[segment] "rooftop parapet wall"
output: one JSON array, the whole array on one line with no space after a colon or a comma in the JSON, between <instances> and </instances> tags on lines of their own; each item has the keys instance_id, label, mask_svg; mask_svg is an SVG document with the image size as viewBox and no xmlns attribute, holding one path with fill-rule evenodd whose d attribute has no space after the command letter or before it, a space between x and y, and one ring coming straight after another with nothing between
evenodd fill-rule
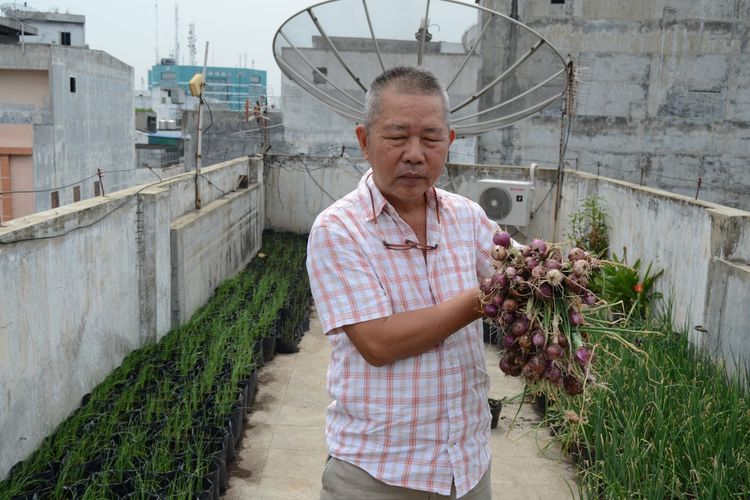
<instances>
[{"instance_id":1,"label":"rooftop parapet wall","mask_svg":"<svg viewBox=\"0 0 750 500\"><path fill-rule=\"evenodd\" d=\"M189 315L188 308L198 307L200 298L209 296L220 282L239 271L256 252L260 243L263 215L263 186L251 180L263 178L256 173L262 162L259 158L243 158L204 169L199 179L205 211L194 210L195 174L185 174L163 181L158 181L10 221L0 228L0 272L4 286L0 288L0 375L3 391L0 401L0 479L4 478L11 466L31 453L47 435L79 405L82 396L103 380L131 351L160 338L171 328L174 303ZM189 213L195 230L183 230L177 250L172 241L173 222ZM190 258L180 261L194 267L181 274L175 286L173 253L202 256L199 263ZM251 182L238 187L239 175L250 176ZM221 230L226 237L217 237L205 228ZM199 253L202 248L211 248L210 256Z\"/></svg>"},{"instance_id":2,"label":"rooftop parapet wall","mask_svg":"<svg viewBox=\"0 0 750 500\"><path fill-rule=\"evenodd\" d=\"M673 301L673 314L676 327L686 327L694 344L707 348L716 355L725 359L730 370L735 366L732 357L750 362L750 317L745 306L750 300L750 213L657 189L571 170L564 170L561 201L556 225L554 218L556 169L537 168L531 201L532 217L528 228L508 228L517 240L527 242L536 237L554 241L565 241L571 215L580 210L586 197L601 196L609 215L610 249L622 259L624 246L630 265L639 259L646 265L652 262L654 270L664 269L665 273L656 283L656 288ZM369 167L366 163L345 158L315 157L294 158L280 157L266 164L266 191L267 228L307 232L318 213L355 187L362 173ZM450 164L439 183L441 187L474 199L479 197L478 179L529 180L529 169L524 167Z\"/></svg>"}]
</instances>

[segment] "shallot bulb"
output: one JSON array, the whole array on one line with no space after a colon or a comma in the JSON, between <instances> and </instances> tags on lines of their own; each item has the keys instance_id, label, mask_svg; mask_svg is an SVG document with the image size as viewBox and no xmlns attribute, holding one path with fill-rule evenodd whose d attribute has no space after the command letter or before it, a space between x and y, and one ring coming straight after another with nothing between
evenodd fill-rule
<instances>
[{"instance_id":1,"label":"shallot bulb","mask_svg":"<svg viewBox=\"0 0 750 500\"><path fill-rule=\"evenodd\" d=\"M501 246L505 248L509 247L511 243L511 237L509 233L505 231L497 232L493 235L493 243L496 245Z\"/></svg>"},{"instance_id":2,"label":"shallot bulb","mask_svg":"<svg viewBox=\"0 0 750 500\"><path fill-rule=\"evenodd\" d=\"M517 339L518 344L523 350L528 351L532 346L532 338L530 334L526 332L526 334L519 336Z\"/></svg>"},{"instance_id":3,"label":"shallot bulb","mask_svg":"<svg viewBox=\"0 0 750 500\"><path fill-rule=\"evenodd\" d=\"M538 265L531 270L531 277L536 280L542 280L545 275L547 271L543 266Z\"/></svg>"},{"instance_id":4,"label":"shallot bulb","mask_svg":"<svg viewBox=\"0 0 750 500\"><path fill-rule=\"evenodd\" d=\"M562 267L560 261L553 259L548 259L545 263L545 267L549 270L555 269L559 271Z\"/></svg>"},{"instance_id":5,"label":"shallot bulb","mask_svg":"<svg viewBox=\"0 0 750 500\"><path fill-rule=\"evenodd\" d=\"M507 288L509 283L508 280L502 272L497 272L499 273L494 274L491 280L492 284L502 290Z\"/></svg>"},{"instance_id":6,"label":"shallot bulb","mask_svg":"<svg viewBox=\"0 0 750 500\"><path fill-rule=\"evenodd\" d=\"M535 290L535 295L538 299L543 300L551 300L553 297L553 291L552 286L548 283L541 283Z\"/></svg>"},{"instance_id":7,"label":"shallot bulb","mask_svg":"<svg viewBox=\"0 0 750 500\"><path fill-rule=\"evenodd\" d=\"M530 246L532 250L536 251L542 257L546 256L547 250L547 245L545 241L540 239L533 239Z\"/></svg>"},{"instance_id":8,"label":"shallot bulb","mask_svg":"<svg viewBox=\"0 0 750 500\"><path fill-rule=\"evenodd\" d=\"M596 304L597 300L596 296L593 293L589 292L583 296L583 300L585 304L591 306Z\"/></svg>"},{"instance_id":9,"label":"shallot bulb","mask_svg":"<svg viewBox=\"0 0 750 500\"><path fill-rule=\"evenodd\" d=\"M584 346L582 346L575 351L574 358L577 364L583 368L585 368L592 363L594 358L593 351Z\"/></svg>"},{"instance_id":10,"label":"shallot bulb","mask_svg":"<svg viewBox=\"0 0 750 500\"><path fill-rule=\"evenodd\" d=\"M582 259L586 259L587 255L585 251L580 248L576 247L575 247L570 250L568 257L571 262L577 262L577 261Z\"/></svg>"},{"instance_id":11,"label":"shallot bulb","mask_svg":"<svg viewBox=\"0 0 750 500\"><path fill-rule=\"evenodd\" d=\"M573 263L572 271L575 275L580 276L588 276L590 269L590 265L588 261L583 259L578 260Z\"/></svg>"},{"instance_id":12,"label":"shallot bulb","mask_svg":"<svg viewBox=\"0 0 750 500\"><path fill-rule=\"evenodd\" d=\"M559 385L562 381L562 374L559 368L553 365L546 368L543 373L543 377L547 380L556 385Z\"/></svg>"},{"instance_id":13,"label":"shallot bulb","mask_svg":"<svg viewBox=\"0 0 750 500\"><path fill-rule=\"evenodd\" d=\"M569 321L572 326L578 326L582 324L583 324L584 320L582 315L580 312L573 308L572 307L569 311Z\"/></svg>"},{"instance_id":14,"label":"shallot bulb","mask_svg":"<svg viewBox=\"0 0 750 500\"><path fill-rule=\"evenodd\" d=\"M545 351L545 354L548 360L557 360L561 359L564 355L564 350L560 345L556 343L551 343L553 344L548 345Z\"/></svg>"},{"instance_id":15,"label":"shallot bulb","mask_svg":"<svg viewBox=\"0 0 750 500\"><path fill-rule=\"evenodd\" d=\"M583 386L581 382L574 376L566 376L563 383L565 392L569 395L577 395L583 393Z\"/></svg>"},{"instance_id":16,"label":"shallot bulb","mask_svg":"<svg viewBox=\"0 0 750 500\"><path fill-rule=\"evenodd\" d=\"M562 272L556 269L552 269L547 272L546 277L550 285L556 287L560 286L563 282L564 276Z\"/></svg>"},{"instance_id":17,"label":"shallot bulb","mask_svg":"<svg viewBox=\"0 0 750 500\"><path fill-rule=\"evenodd\" d=\"M528 362L526 366L530 366L535 373L540 375L545 370L546 366L546 361L543 355L538 354L531 357Z\"/></svg>"},{"instance_id":18,"label":"shallot bulb","mask_svg":"<svg viewBox=\"0 0 750 500\"><path fill-rule=\"evenodd\" d=\"M529 321L525 316L516 320L513 324L512 329L512 333L514 337L519 337L527 333L529 329Z\"/></svg>"},{"instance_id":19,"label":"shallot bulb","mask_svg":"<svg viewBox=\"0 0 750 500\"><path fill-rule=\"evenodd\" d=\"M546 339L545 335L541 332L537 331L533 333L532 338L532 344L537 348L543 348L545 344L546 340Z\"/></svg>"},{"instance_id":20,"label":"shallot bulb","mask_svg":"<svg viewBox=\"0 0 750 500\"><path fill-rule=\"evenodd\" d=\"M516 300L512 299L506 299L503 303L502 307L503 311L510 313L512 313L516 311L518 307L518 303Z\"/></svg>"},{"instance_id":21,"label":"shallot bulb","mask_svg":"<svg viewBox=\"0 0 750 500\"><path fill-rule=\"evenodd\" d=\"M494 260L499 261L504 261L508 256L508 250L504 246L496 245L491 249L491 255Z\"/></svg>"}]
</instances>

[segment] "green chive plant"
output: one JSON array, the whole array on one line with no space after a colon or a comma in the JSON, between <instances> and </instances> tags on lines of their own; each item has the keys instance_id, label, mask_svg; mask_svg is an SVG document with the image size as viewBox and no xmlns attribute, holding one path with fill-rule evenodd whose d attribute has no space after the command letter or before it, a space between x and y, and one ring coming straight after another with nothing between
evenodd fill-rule
<instances>
[{"instance_id":1,"label":"green chive plant","mask_svg":"<svg viewBox=\"0 0 750 500\"><path fill-rule=\"evenodd\" d=\"M594 391L590 398L569 406L552 405L547 417L566 448L579 458L581 496L600 498L750 498L750 381L750 373L743 371L730 378L723 367L706 354L689 344L686 331L673 331L669 315L660 315L658 321L640 325L657 330L645 331L633 341L645 355L635 357L623 343L601 335L602 353L597 360L608 390Z\"/></svg>"}]
</instances>

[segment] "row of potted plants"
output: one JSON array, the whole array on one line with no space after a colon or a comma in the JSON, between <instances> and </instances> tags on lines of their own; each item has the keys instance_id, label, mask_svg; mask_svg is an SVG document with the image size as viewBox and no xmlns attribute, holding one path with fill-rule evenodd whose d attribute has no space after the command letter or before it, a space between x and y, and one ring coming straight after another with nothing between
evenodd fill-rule
<instances>
[{"instance_id":1,"label":"row of potted plants","mask_svg":"<svg viewBox=\"0 0 750 500\"><path fill-rule=\"evenodd\" d=\"M280 347L296 346L309 315L310 295L304 267L306 238L291 234L265 233L263 249L242 273L222 284L208 303L195 314L188 323L170 332L159 342L134 351L100 385L84 397L79 408L54 431L30 457L12 468L7 480L0 483L0 498L218 498L228 485L227 464L234 459L236 446L241 439L245 414L252 405L257 384L257 367L273 357L275 349L264 352L263 345L280 340Z\"/></svg>"}]
</instances>

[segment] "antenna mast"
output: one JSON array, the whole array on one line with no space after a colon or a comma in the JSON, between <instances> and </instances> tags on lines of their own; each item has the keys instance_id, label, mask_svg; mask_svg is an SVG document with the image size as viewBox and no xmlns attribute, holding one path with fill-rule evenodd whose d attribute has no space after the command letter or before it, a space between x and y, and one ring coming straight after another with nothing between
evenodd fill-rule
<instances>
[{"instance_id":1,"label":"antenna mast","mask_svg":"<svg viewBox=\"0 0 750 500\"><path fill-rule=\"evenodd\" d=\"M180 63L180 54L179 31L179 8L177 3L175 3L175 49L174 54L175 62L178 66Z\"/></svg>"},{"instance_id":2,"label":"antenna mast","mask_svg":"<svg viewBox=\"0 0 750 500\"><path fill-rule=\"evenodd\" d=\"M160 63L159 59L158 38L158 0L155 0L155 64L159 64Z\"/></svg>"},{"instance_id":3,"label":"antenna mast","mask_svg":"<svg viewBox=\"0 0 750 500\"><path fill-rule=\"evenodd\" d=\"M195 23L192 21L189 25L188 41L189 57L189 63L192 67L196 65L196 46Z\"/></svg>"}]
</instances>

